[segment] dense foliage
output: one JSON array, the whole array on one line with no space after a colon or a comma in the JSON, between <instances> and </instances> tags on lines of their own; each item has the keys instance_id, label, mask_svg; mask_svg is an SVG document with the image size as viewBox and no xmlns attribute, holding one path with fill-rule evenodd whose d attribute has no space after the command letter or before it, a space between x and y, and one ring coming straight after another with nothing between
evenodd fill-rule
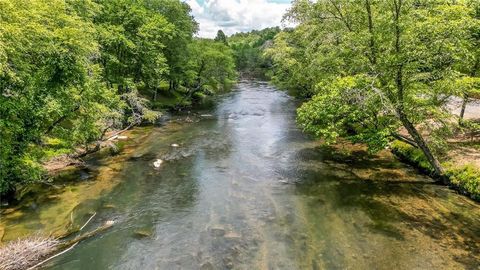
<instances>
[{"instance_id":1,"label":"dense foliage","mask_svg":"<svg viewBox=\"0 0 480 270\"><path fill-rule=\"evenodd\" d=\"M179 0L88 0L82 1L66 0L0 0L0 130L1 134L0 155L0 195L13 190L18 184L43 179L44 172L41 162L51 154L52 149L73 149L79 145L87 145L102 138L108 130L127 127L145 120L154 121L160 114L149 109L149 100L138 93L150 93L179 91L185 100L192 98L194 94L209 94L235 78L232 52L223 43L194 39L197 24L191 15L189 6Z\"/></svg>"},{"instance_id":2,"label":"dense foliage","mask_svg":"<svg viewBox=\"0 0 480 270\"><path fill-rule=\"evenodd\" d=\"M228 43L234 53L237 68L240 72L255 76L265 76L269 77L271 75L272 61L270 57L264 54L265 50L271 46L273 39L280 31L280 27L273 27L260 30L255 30L245 33L237 33L228 38Z\"/></svg>"},{"instance_id":3,"label":"dense foliage","mask_svg":"<svg viewBox=\"0 0 480 270\"><path fill-rule=\"evenodd\" d=\"M451 96L467 96L478 89L478 39L480 32L478 1L420 0L387 0L383 1L367 0L350 1L346 0L322 0L318 1L296 0L286 17L299 25L295 29L284 31L276 36L274 46L266 52L273 58L275 65L275 81L283 86L296 89L300 95L309 99L298 109L298 123L307 131L332 143L340 136L355 142L367 143L372 151L383 149L394 138L401 138L419 148L436 175L444 175L444 170L438 159L445 141L444 137L450 133L457 122L445 106Z\"/></svg>"}]
</instances>

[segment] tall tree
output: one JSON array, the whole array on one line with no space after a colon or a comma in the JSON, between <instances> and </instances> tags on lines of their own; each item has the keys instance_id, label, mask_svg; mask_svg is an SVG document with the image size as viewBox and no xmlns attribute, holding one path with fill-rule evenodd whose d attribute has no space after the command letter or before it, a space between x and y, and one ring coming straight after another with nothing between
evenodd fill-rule
<instances>
[{"instance_id":1,"label":"tall tree","mask_svg":"<svg viewBox=\"0 0 480 270\"><path fill-rule=\"evenodd\" d=\"M221 42L225 44L226 46L227 44L228 46L227 37L223 31L218 29L217 34L214 40L218 42Z\"/></svg>"},{"instance_id":2,"label":"tall tree","mask_svg":"<svg viewBox=\"0 0 480 270\"><path fill-rule=\"evenodd\" d=\"M447 127L449 114L444 109L445 98L456 92L447 84L458 77L455 67L469 54L466 49L470 27L478 23L470 16L471 8L463 2L456 1L402 0L372 1L322 0L314 3L304 0L295 1L287 17L296 21L299 25L293 32L277 37L275 46L271 51L280 72L280 81L289 80L292 75L303 70L313 75L307 86L315 96L298 110L298 120L304 129L331 142L342 135L355 142L366 142L373 151L385 147L392 137L402 136L398 131L403 129L411 142L420 148L436 173L443 176L443 170L432 146L433 141L427 142L419 128L431 134L436 134Z\"/></svg>"},{"instance_id":3,"label":"tall tree","mask_svg":"<svg viewBox=\"0 0 480 270\"><path fill-rule=\"evenodd\" d=\"M40 179L42 170L38 162L42 156L37 148L45 138L52 137L60 138L70 145L87 142L101 133L102 128L100 122L113 115L114 109L121 103L117 96L103 85L98 67L93 60L98 56L98 44L95 39L95 29L91 23L83 20L64 1L56 0L51 1L31 0L0 0L0 129L2 142L0 146L0 194L13 189L16 184Z\"/></svg>"},{"instance_id":4,"label":"tall tree","mask_svg":"<svg viewBox=\"0 0 480 270\"><path fill-rule=\"evenodd\" d=\"M170 83L170 90L176 89L182 84L183 84L186 77L186 66L189 60L188 49L188 45L193 41L193 36L198 30L198 25L191 14L191 9L187 3L177 0L145 0L147 8L151 9L159 13L166 18L168 22L174 25L173 31L170 37L161 41L165 46L164 52L169 68L168 75L168 79Z\"/></svg>"},{"instance_id":5,"label":"tall tree","mask_svg":"<svg viewBox=\"0 0 480 270\"><path fill-rule=\"evenodd\" d=\"M467 105L471 96L480 96L480 24L475 24L470 27L468 49L470 53L470 57L465 59L467 61L458 68L463 75L457 82L458 88L460 91L459 95L463 98L459 118L459 123L463 125L464 116ZM471 7L471 11L470 15L478 22L480 19L480 3L477 1L469 1L469 6Z\"/></svg>"},{"instance_id":6,"label":"tall tree","mask_svg":"<svg viewBox=\"0 0 480 270\"><path fill-rule=\"evenodd\" d=\"M190 60L188 64L189 72L189 82L190 94L200 91L215 91L224 89L235 77L235 67L232 50L224 44L207 39L197 39L189 45Z\"/></svg>"}]
</instances>

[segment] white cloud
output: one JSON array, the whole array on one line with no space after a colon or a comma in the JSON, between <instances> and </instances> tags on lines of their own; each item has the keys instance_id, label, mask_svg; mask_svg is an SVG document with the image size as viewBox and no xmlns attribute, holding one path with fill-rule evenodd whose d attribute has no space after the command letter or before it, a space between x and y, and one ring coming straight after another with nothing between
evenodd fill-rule
<instances>
[{"instance_id":1,"label":"white cloud","mask_svg":"<svg viewBox=\"0 0 480 270\"><path fill-rule=\"evenodd\" d=\"M192 9L192 14L200 25L200 29L198 35L201 37L214 37L220 28L228 35L238 32L242 32L274 26L280 26L282 17L286 10L289 8L290 4L284 1L280 3L266 0L186 0Z\"/></svg>"}]
</instances>

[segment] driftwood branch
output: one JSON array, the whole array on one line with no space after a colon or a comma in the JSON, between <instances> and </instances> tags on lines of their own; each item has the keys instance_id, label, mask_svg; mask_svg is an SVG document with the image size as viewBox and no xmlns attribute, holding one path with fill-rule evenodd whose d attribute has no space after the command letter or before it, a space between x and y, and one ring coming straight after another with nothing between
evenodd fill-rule
<instances>
[{"instance_id":1,"label":"driftwood branch","mask_svg":"<svg viewBox=\"0 0 480 270\"><path fill-rule=\"evenodd\" d=\"M49 261L54 258L59 256L65 253L66 253L74 248L78 243L79 242L73 244L73 245L66 249L61 252L58 253L44 260L29 268L26 270L31 270L36 268Z\"/></svg>"},{"instance_id":2,"label":"driftwood branch","mask_svg":"<svg viewBox=\"0 0 480 270\"><path fill-rule=\"evenodd\" d=\"M35 236L10 242L4 246L0 247L0 269L10 270L25 269L33 269L38 267L54 258L66 253L74 248L81 241L94 236L108 229L113 226L114 221L108 221L93 231L78 236L70 240L62 240L54 238L50 236L46 237ZM92 220L95 214L82 226L82 229Z\"/></svg>"},{"instance_id":3,"label":"driftwood branch","mask_svg":"<svg viewBox=\"0 0 480 270\"><path fill-rule=\"evenodd\" d=\"M61 243L57 246L57 250L63 249L72 245L76 243L91 237L95 235L108 229L113 226L114 222L112 221L107 221L105 224L90 232L86 233L74 238L74 239Z\"/></svg>"},{"instance_id":4,"label":"driftwood branch","mask_svg":"<svg viewBox=\"0 0 480 270\"><path fill-rule=\"evenodd\" d=\"M108 138L107 137L106 141L112 140L117 136L130 129L136 125L136 123L131 123L130 125L123 129L117 132L116 132Z\"/></svg>"},{"instance_id":5,"label":"driftwood branch","mask_svg":"<svg viewBox=\"0 0 480 270\"><path fill-rule=\"evenodd\" d=\"M113 140L119 135L129 130L135 126L136 124L137 123L133 123L121 130L116 132L105 140L100 140L95 143L95 147L91 149L86 149L80 153L71 156L74 158L81 158L93 153L97 152L101 149L103 148L102 143Z\"/></svg>"},{"instance_id":6,"label":"driftwood branch","mask_svg":"<svg viewBox=\"0 0 480 270\"><path fill-rule=\"evenodd\" d=\"M87 221L83 226L79 229L80 231L84 229L82 228L85 228L88 223L93 219L94 216L95 218L96 213L96 211Z\"/></svg>"}]
</instances>

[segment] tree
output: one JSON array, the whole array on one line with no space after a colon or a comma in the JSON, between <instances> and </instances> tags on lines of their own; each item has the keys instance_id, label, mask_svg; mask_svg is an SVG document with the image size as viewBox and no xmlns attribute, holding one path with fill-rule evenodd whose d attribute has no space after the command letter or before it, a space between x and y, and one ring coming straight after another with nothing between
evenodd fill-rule
<instances>
[{"instance_id":1,"label":"tree","mask_svg":"<svg viewBox=\"0 0 480 270\"><path fill-rule=\"evenodd\" d=\"M276 38L274 50L278 49L286 55L286 60L278 53L273 54L276 65L281 72L282 80L287 80L299 70L306 68L308 73L314 74L307 86L313 85L315 96L298 110L298 121L304 129L331 142L341 135L355 142L366 142L372 151L384 148L393 137L404 137L397 131L404 129L409 141L421 149L436 174L443 175L443 169L439 162L431 141L427 142L422 133L439 134L448 128L450 115L442 105L456 91L447 83L459 77L455 69L468 55L468 35L470 28L478 23L470 16L471 8L459 1L421 1L399 0L378 1L366 0L359 1L333 0L312 2L301 0L295 2L287 17L300 25L291 33ZM313 67L304 63L312 63Z\"/></svg>"},{"instance_id":2,"label":"tree","mask_svg":"<svg viewBox=\"0 0 480 270\"><path fill-rule=\"evenodd\" d=\"M168 79L169 70L168 61L165 55L165 46L164 41L172 37L174 30L174 25L168 22L166 18L154 10L147 8L146 2L126 0L117 1L103 0L101 12L93 18L97 28L99 40L101 47L99 63L103 66L104 77L109 87L116 88L117 92L128 105L128 109L123 111L125 124L139 124L145 117L154 120L156 114L146 106L146 100L138 95L138 88L153 89L156 93L161 81Z\"/></svg>"},{"instance_id":3,"label":"tree","mask_svg":"<svg viewBox=\"0 0 480 270\"><path fill-rule=\"evenodd\" d=\"M217 34L214 40L217 42L221 42L225 44L226 45L228 45L227 38L227 36L225 34L222 30L218 30Z\"/></svg>"},{"instance_id":4,"label":"tree","mask_svg":"<svg viewBox=\"0 0 480 270\"><path fill-rule=\"evenodd\" d=\"M186 78L186 66L189 60L188 49L188 45L192 42L193 36L198 30L198 25L191 14L191 9L188 4L183 1L175 0L145 0L145 5L147 8L160 14L170 23L174 25L173 31L169 38L161 40L165 47L163 51L169 68L168 73L169 86L170 90L175 90L182 84Z\"/></svg>"},{"instance_id":5,"label":"tree","mask_svg":"<svg viewBox=\"0 0 480 270\"><path fill-rule=\"evenodd\" d=\"M459 69L464 76L456 82L460 91L459 95L463 98L463 100L459 117L459 122L462 126L463 123L465 110L471 96L480 96L480 25L476 24L471 26L469 35L470 41L467 48L472 56L464 60L467 60L465 64L460 66ZM470 14L476 21L480 20L480 3L477 1L470 1L469 4L471 8L471 12Z\"/></svg>"},{"instance_id":6,"label":"tree","mask_svg":"<svg viewBox=\"0 0 480 270\"><path fill-rule=\"evenodd\" d=\"M232 49L235 57L236 66L238 70L244 73L249 73L256 76L265 76L270 70L272 66L272 62L270 56L263 53L271 46L273 39L280 30L278 26L261 30L260 31L256 30L246 33L239 33L232 35L229 39L229 45Z\"/></svg>"},{"instance_id":7,"label":"tree","mask_svg":"<svg viewBox=\"0 0 480 270\"><path fill-rule=\"evenodd\" d=\"M188 84L190 89L189 94L190 96L197 92L201 91L212 92L223 89L235 78L235 67L232 50L222 43L219 43L212 40L204 39L197 39L189 45L189 50L190 60L188 64L188 71L189 77Z\"/></svg>"},{"instance_id":8,"label":"tree","mask_svg":"<svg viewBox=\"0 0 480 270\"><path fill-rule=\"evenodd\" d=\"M78 16L75 10L70 8L64 1L18 0L1 0L0 5L0 92L0 127L2 142L0 146L0 193L12 191L18 183L40 180L43 170L39 163L44 154L39 148L44 142L46 138L55 137L63 140L66 145L73 145L88 141L101 132L103 117L108 117L115 107L119 106L120 100L107 88L102 84L99 67L93 60L98 56L98 44L95 39L95 30L92 24Z\"/></svg>"}]
</instances>

